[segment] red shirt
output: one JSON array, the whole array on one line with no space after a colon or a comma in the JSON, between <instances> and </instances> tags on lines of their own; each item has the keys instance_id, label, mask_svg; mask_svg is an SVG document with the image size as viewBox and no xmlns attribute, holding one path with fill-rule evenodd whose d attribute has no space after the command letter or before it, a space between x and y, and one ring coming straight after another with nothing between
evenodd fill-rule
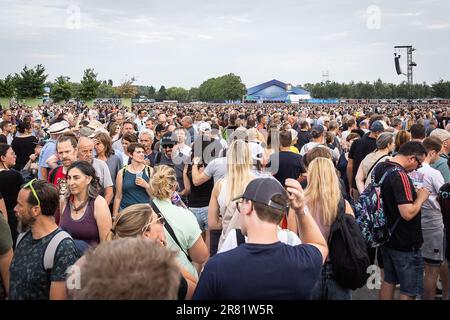
<instances>
[{"instance_id":1,"label":"red shirt","mask_svg":"<svg viewBox=\"0 0 450 320\"><path fill-rule=\"evenodd\" d=\"M63 166L59 166L51 171L50 172L48 176L48 182L51 183L57 187L59 191L60 196L65 194L67 189L66 175L63 171ZM55 221L59 226L60 215L60 211L58 208L55 213ZM52 177L53 177L53 181L50 181ZM56 170L56 173L53 172L53 170Z\"/></svg>"}]
</instances>

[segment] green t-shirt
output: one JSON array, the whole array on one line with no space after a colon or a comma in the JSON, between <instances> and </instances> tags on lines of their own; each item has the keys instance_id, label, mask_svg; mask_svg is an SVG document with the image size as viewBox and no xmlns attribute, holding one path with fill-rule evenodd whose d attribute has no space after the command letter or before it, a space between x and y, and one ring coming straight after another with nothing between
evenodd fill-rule
<instances>
[{"instance_id":1,"label":"green t-shirt","mask_svg":"<svg viewBox=\"0 0 450 320\"><path fill-rule=\"evenodd\" d=\"M435 163L431 164L431 167L439 171L442 175L444 179L445 184L446 183L450 182L450 170L448 164L448 157L445 157L447 156L441 154L437 161Z\"/></svg>"},{"instance_id":2,"label":"green t-shirt","mask_svg":"<svg viewBox=\"0 0 450 320\"><path fill-rule=\"evenodd\" d=\"M192 212L186 209L174 205L168 200L161 200L154 198L153 200L164 217L167 223L169 223L173 230L184 251L187 253L190 248L194 245L201 235L201 230L196 218ZM198 278L198 274L195 268L184 253L180 250L178 246L166 230L165 229L165 234L167 241L167 247L172 250L178 252L177 259L180 264L196 278Z\"/></svg>"}]
</instances>

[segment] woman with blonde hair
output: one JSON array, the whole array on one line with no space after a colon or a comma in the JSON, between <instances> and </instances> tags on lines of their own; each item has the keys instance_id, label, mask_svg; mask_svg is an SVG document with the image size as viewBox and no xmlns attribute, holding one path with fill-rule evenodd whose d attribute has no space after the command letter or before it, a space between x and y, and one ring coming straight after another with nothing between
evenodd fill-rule
<instances>
[{"instance_id":1,"label":"woman with blonde hair","mask_svg":"<svg viewBox=\"0 0 450 320\"><path fill-rule=\"evenodd\" d=\"M201 235L201 230L194 214L190 211L181 207L172 204L171 199L178 186L176 174L174 169L165 165L160 165L155 167L154 173L150 182L150 188L153 199L153 210L163 216L166 222L166 228L167 248L178 252L177 259L181 266L184 268L196 279L198 278L196 267L200 268L207 260L209 256L206 245ZM197 264L194 267L193 263Z\"/></svg>"},{"instance_id":2,"label":"woman with blonde hair","mask_svg":"<svg viewBox=\"0 0 450 320\"><path fill-rule=\"evenodd\" d=\"M164 230L165 221L163 216L154 212L149 204L136 204L128 207L121 212L116 218L108 236L108 240L115 240L123 238L140 238L152 240L164 247L167 245ZM182 276L180 287L178 293L178 299L181 300L191 298L197 284L197 280L184 268L180 265L178 265Z\"/></svg>"},{"instance_id":3,"label":"woman with blonde hair","mask_svg":"<svg viewBox=\"0 0 450 320\"><path fill-rule=\"evenodd\" d=\"M252 171L253 163L249 145L243 140L237 139L230 144L227 155L227 173L224 179L217 181L213 189L208 210L208 231L215 230L222 230L221 235L219 240L210 238L209 245L211 255L215 254L221 246L230 230L235 228L239 228L236 210L236 202L231 200L243 194L248 183L256 177Z\"/></svg>"},{"instance_id":4,"label":"woman with blonde hair","mask_svg":"<svg viewBox=\"0 0 450 320\"><path fill-rule=\"evenodd\" d=\"M354 216L353 211L348 201L344 200L342 194L338 177L332 160L322 157L318 157L311 161L308 167L308 184L305 190L305 213L311 214L318 225L325 239L329 239L330 229L339 214L339 210L344 210L344 213ZM328 258L322 269L322 273L313 291L312 298L318 300L333 300L337 299L342 300L347 300L351 299L351 289L340 286L333 278L332 265L332 261ZM297 230L297 226L294 214L288 214L289 229L293 230Z\"/></svg>"}]
</instances>

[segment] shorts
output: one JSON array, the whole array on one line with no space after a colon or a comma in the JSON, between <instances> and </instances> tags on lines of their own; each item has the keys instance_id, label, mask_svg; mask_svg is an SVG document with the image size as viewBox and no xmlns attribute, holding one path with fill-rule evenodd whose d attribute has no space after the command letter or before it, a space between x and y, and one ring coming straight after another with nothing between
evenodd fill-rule
<instances>
[{"instance_id":1,"label":"shorts","mask_svg":"<svg viewBox=\"0 0 450 320\"><path fill-rule=\"evenodd\" d=\"M382 246L382 252L384 268L384 281L392 285L400 284L400 293L412 297L422 296L423 287L423 260L420 249L406 252L396 250Z\"/></svg>"},{"instance_id":2,"label":"shorts","mask_svg":"<svg viewBox=\"0 0 450 320\"><path fill-rule=\"evenodd\" d=\"M421 250L425 263L429 265L440 266L444 260L445 256L445 242L446 244L444 229L442 228L435 228L431 229L422 229L423 239L424 241Z\"/></svg>"},{"instance_id":3,"label":"shorts","mask_svg":"<svg viewBox=\"0 0 450 320\"><path fill-rule=\"evenodd\" d=\"M208 228L208 207L194 208L190 207L189 209L195 216L196 217L201 230L205 232Z\"/></svg>"}]
</instances>

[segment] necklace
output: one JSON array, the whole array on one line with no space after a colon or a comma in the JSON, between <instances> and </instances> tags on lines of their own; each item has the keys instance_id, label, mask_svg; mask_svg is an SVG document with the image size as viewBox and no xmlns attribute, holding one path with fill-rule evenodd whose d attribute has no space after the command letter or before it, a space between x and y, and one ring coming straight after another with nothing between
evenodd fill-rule
<instances>
[{"instance_id":1,"label":"necklace","mask_svg":"<svg viewBox=\"0 0 450 320\"><path fill-rule=\"evenodd\" d=\"M87 200L83 202L77 207L75 207L73 199L69 202L70 206L71 210L77 212L84 208L87 204L89 200L89 197Z\"/></svg>"}]
</instances>

